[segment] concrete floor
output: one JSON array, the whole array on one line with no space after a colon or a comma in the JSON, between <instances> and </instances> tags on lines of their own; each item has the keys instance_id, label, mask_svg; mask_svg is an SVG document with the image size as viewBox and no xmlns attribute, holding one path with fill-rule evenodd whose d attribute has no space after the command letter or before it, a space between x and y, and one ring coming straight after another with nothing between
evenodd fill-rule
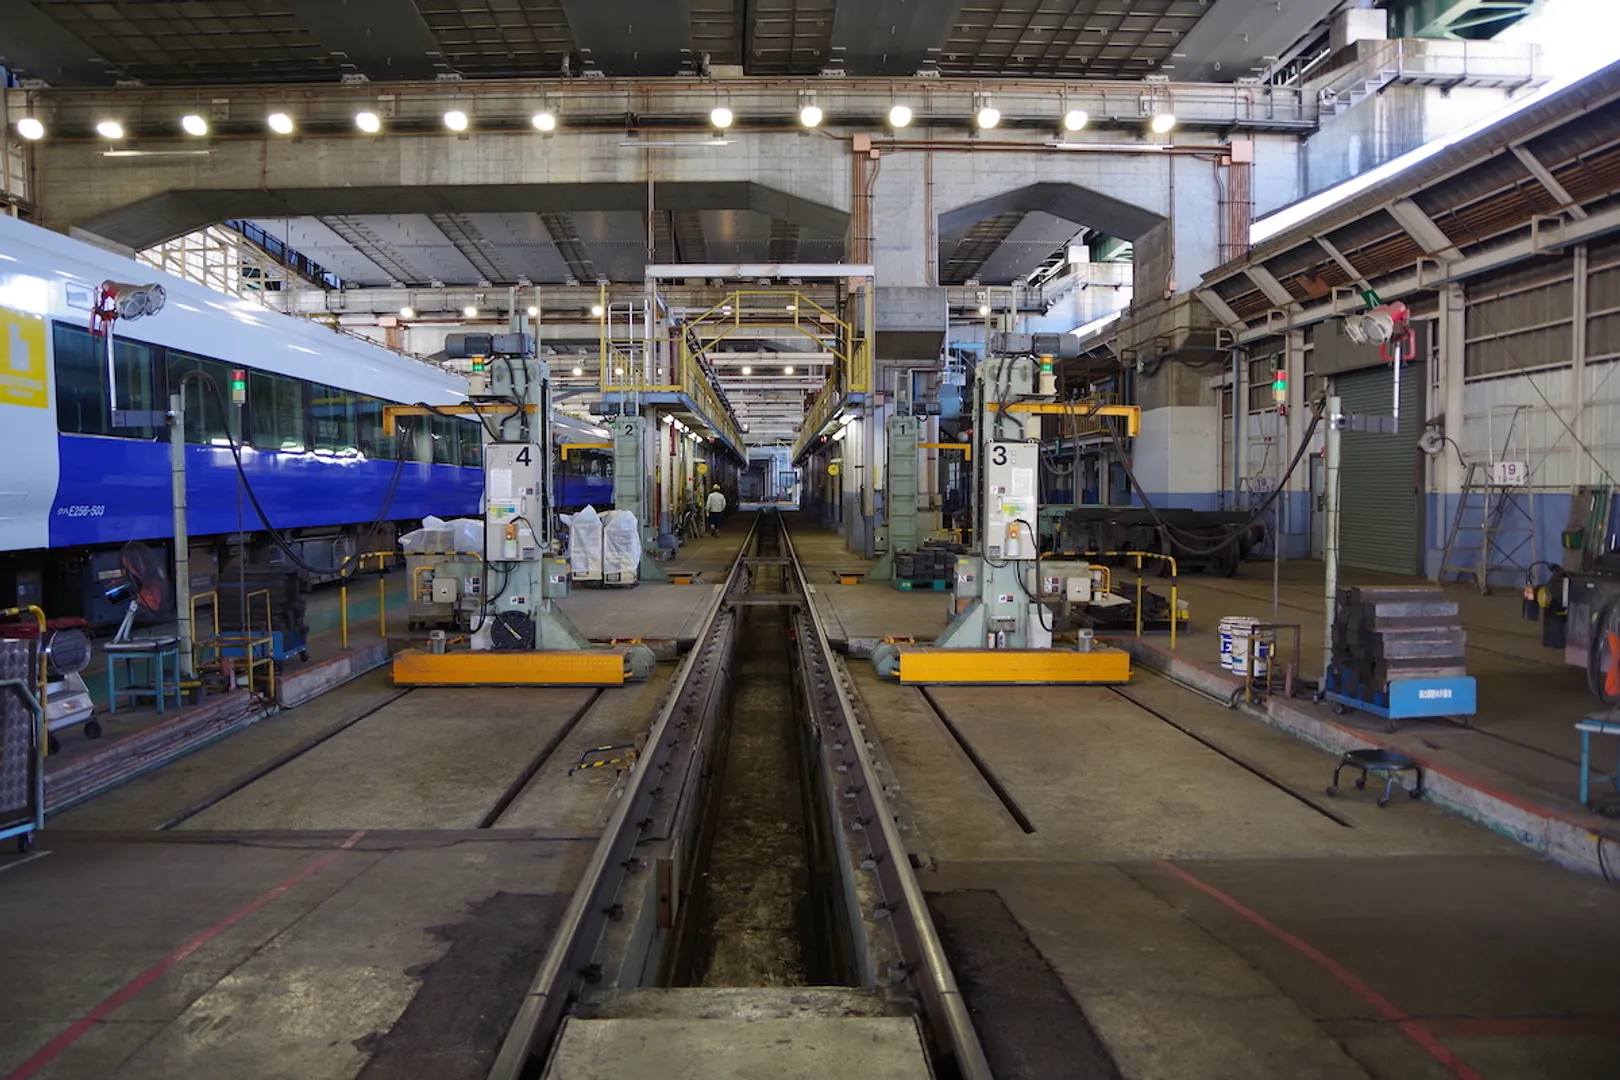
<instances>
[{"instance_id":1,"label":"concrete floor","mask_svg":"<svg viewBox=\"0 0 1620 1080\"><path fill-rule=\"evenodd\" d=\"M616 797L623 771L609 768L566 774L581 752L642 734L667 689L667 665L650 682L607 690L418 690L402 695L379 670L52 820L34 856L0 858L0 914L10 931L0 943L0 1078L271 1077L482 1077ZM475 828L548 741L575 716L578 720L492 829ZM269 763L324 736L323 742L165 833L156 826L225 793Z\"/></svg>"},{"instance_id":2,"label":"concrete floor","mask_svg":"<svg viewBox=\"0 0 1620 1080\"><path fill-rule=\"evenodd\" d=\"M1620 890L1540 862L1517 845L1429 805L1402 798L1379 810L1372 791L1324 795L1334 758L1144 671L1120 694L1101 688L937 689L930 694L997 779L1007 802L992 788L919 690L878 680L864 659L846 663L900 792L897 799L943 934L955 944L970 1005L982 1022L1017 1027L1015 1010L1045 1015L1051 1005L1018 997L1047 971L1123 1077L1596 1077L1620 1074L1620 989L1609 962L1620 953ZM1505 600L1462 598L1493 718L1530 727L1538 721L1511 715L1511 701L1533 700L1553 665L1517 658L1527 633L1503 618ZM828 588L823 610L852 622L883 618L886 632L932 637L946 620L893 602L915 598L883 586ZM1258 574L1251 566L1237 580L1199 579L1185 587L1198 621L1209 626L1224 614L1261 614ZM996 920L1005 918L1029 947L1021 965L987 963L961 943L1005 933ZM1071 1074L1001 1049L1011 1075L1035 1077ZM1307 578L1284 592L1297 620L1309 614L1312 585ZM802 529L794 539L801 551L829 542ZM1182 649L1202 649L1211 639L1203 632L1184 639Z\"/></svg>"},{"instance_id":3,"label":"concrete floor","mask_svg":"<svg viewBox=\"0 0 1620 1080\"><path fill-rule=\"evenodd\" d=\"M687 542L670 562L661 564L666 570L695 572L700 576L691 584L681 585L659 582L641 582L630 588L576 588L571 596L557 604L589 639L600 640L638 636L651 639L675 639L689 643L714 596L714 589L723 581L740 544L752 524L752 513L730 514L718 537L701 537Z\"/></svg>"},{"instance_id":4,"label":"concrete floor","mask_svg":"<svg viewBox=\"0 0 1620 1080\"><path fill-rule=\"evenodd\" d=\"M1121 694L1104 689L942 690L933 695L1033 831L1027 832L917 690L878 681L863 660L848 669L896 787L896 806L1000 1079L1092 1075L1137 1078L1598 1077L1620 1074L1620 890L1540 862L1506 840L1404 797L1381 811L1368 791L1322 796L1333 761L1302 743L1145 673ZM605 691L398 691L376 672L51 821L34 858L0 858L0 1077L474 1077L482 1074L623 780L613 767L566 775L582 749L635 739L664 699L669 666L653 682ZM936 632L945 622L940 595L817 583L822 613L848 636ZM575 594L571 615L608 623L685 619L707 588L644 587ZM850 565L838 538L789 519L812 574ZM1260 579L1189 583L1196 619L1213 621ZM544 745L577 716L567 735L491 829L475 829ZM1477 644L1511 657L1516 632L1468 602ZM225 793L267 763L325 736L318 746L233 795ZM687 552L721 568L741 533ZM212 799L215 804L167 833L153 828ZM1308 611L1309 582L1291 597Z\"/></svg>"},{"instance_id":5,"label":"concrete floor","mask_svg":"<svg viewBox=\"0 0 1620 1080\"><path fill-rule=\"evenodd\" d=\"M1473 730L1446 721L1406 721L1389 741L1426 751L1441 751L1565 799L1574 799L1578 781L1579 740L1573 724L1599 708L1587 689L1585 671L1564 664L1561 651L1542 648L1539 623L1521 619L1519 595L1509 590L1485 597L1466 585L1447 585L1447 596L1458 601L1468 638L1469 670L1478 683L1479 711L1470 721ZM1271 564L1249 563L1229 580L1201 574L1186 577L1180 590L1190 604L1194 631L1179 640L1177 652L1213 667L1218 661L1217 622L1226 615L1247 615L1273 621ZM1311 679L1320 673L1325 627L1321 564L1299 562L1282 564L1277 621L1301 624L1303 634L1301 670ZM1362 571L1346 571L1345 585L1386 585L1412 583L1418 580ZM1383 721L1352 712L1335 722L1382 733ZM1611 764L1614 746L1600 748Z\"/></svg>"}]
</instances>

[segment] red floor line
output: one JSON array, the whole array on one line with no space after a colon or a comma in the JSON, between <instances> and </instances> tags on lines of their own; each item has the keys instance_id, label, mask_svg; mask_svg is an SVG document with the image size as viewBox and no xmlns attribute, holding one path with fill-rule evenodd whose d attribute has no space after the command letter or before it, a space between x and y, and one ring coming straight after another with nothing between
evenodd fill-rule
<instances>
[{"instance_id":1,"label":"red floor line","mask_svg":"<svg viewBox=\"0 0 1620 1080\"><path fill-rule=\"evenodd\" d=\"M1459 1058L1420 1022L1380 994L1354 973L1302 939L1276 925L1235 899L1168 861L1160 861L1159 865L1190 885L1210 896L1322 967L1394 1024L1453 1075L1463 1080L1482 1080L1480 1074Z\"/></svg>"},{"instance_id":2,"label":"red floor line","mask_svg":"<svg viewBox=\"0 0 1620 1080\"><path fill-rule=\"evenodd\" d=\"M95 1026L130 1001L164 974L245 917L268 904L325 868L354 846L365 836L366 830L359 830L350 835L338 848L308 863L295 873L186 942L108 996L6 1076L5 1080L25 1080L36 1075Z\"/></svg>"}]
</instances>

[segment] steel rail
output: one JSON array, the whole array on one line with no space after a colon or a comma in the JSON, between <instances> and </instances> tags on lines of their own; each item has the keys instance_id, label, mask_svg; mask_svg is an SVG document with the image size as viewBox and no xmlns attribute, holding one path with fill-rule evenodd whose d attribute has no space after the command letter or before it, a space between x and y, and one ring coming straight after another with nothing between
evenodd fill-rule
<instances>
[{"instance_id":1,"label":"steel rail","mask_svg":"<svg viewBox=\"0 0 1620 1080\"><path fill-rule=\"evenodd\" d=\"M837 677L825 626L784 522L779 531L804 600L804 612L833 677L830 681L850 735L845 744L853 751L860 778L852 794L866 805L868 820L878 827L865 830L872 846L877 873L908 971L922 997L924 1010L937 1040L952 1053L960 1080L993 1080L992 1072L927 907L920 883L916 877L858 721L858 716L843 680Z\"/></svg>"},{"instance_id":2,"label":"steel rail","mask_svg":"<svg viewBox=\"0 0 1620 1080\"><path fill-rule=\"evenodd\" d=\"M743 557L751 548L759 525L757 516L722 587L717 590L706 611L696 643L683 659L647 739L645 752L637 763L628 788L614 810L555 931L542 963L524 996L488 1075L489 1080L522 1080L537 1054L548 1051L561 1027L569 1002L588 979L588 966L613 915L614 898L632 862L646 808L663 778L663 769L677 741L669 734L674 715L694 685L694 676L706 668L705 657L727 597L747 571Z\"/></svg>"}]
</instances>

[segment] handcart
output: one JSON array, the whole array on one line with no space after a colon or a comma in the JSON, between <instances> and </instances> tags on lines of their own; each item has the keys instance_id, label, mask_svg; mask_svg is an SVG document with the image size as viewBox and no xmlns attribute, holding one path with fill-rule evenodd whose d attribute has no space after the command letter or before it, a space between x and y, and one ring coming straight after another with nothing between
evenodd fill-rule
<instances>
[{"instance_id":1,"label":"handcart","mask_svg":"<svg viewBox=\"0 0 1620 1080\"><path fill-rule=\"evenodd\" d=\"M1476 683L1472 676L1452 676L1436 677L1414 676L1391 680L1382 688L1362 685L1353 673L1330 666L1315 700L1331 702L1334 713L1343 714L1352 709L1383 718L1386 732L1394 732L1398 720L1473 715L1477 710Z\"/></svg>"}]
</instances>

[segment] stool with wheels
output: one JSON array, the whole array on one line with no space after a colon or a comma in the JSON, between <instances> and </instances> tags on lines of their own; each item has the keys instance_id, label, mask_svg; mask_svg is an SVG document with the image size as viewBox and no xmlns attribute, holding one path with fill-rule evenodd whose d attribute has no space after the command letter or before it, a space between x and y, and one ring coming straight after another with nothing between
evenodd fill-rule
<instances>
[{"instance_id":1,"label":"stool with wheels","mask_svg":"<svg viewBox=\"0 0 1620 1080\"><path fill-rule=\"evenodd\" d=\"M1416 759L1397 751L1382 749L1364 749L1345 752L1335 768L1332 782L1325 792L1330 796L1338 794L1341 771L1347 767L1361 771L1354 784L1358 790L1366 787L1369 774L1384 776L1384 791L1376 802L1381 809L1390 801L1397 775L1404 771L1413 771L1416 777L1416 785L1408 792L1411 799L1421 799L1423 792L1423 772Z\"/></svg>"}]
</instances>

